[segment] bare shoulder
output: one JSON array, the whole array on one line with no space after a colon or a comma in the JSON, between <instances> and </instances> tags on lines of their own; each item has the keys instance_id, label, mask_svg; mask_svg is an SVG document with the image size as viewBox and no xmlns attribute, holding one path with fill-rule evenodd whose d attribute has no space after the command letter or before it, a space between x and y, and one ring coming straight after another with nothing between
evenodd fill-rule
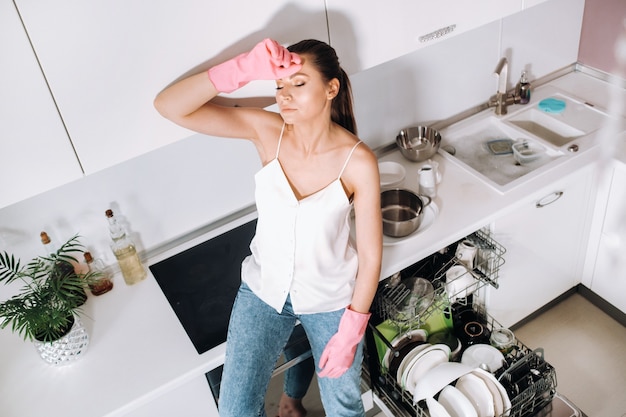
<instances>
[{"instance_id":1,"label":"bare shoulder","mask_svg":"<svg viewBox=\"0 0 626 417\"><path fill-rule=\"evenodd\" d=\"M355 171L360 171L364 170L369 171L373 170L377 172L378 167L377 162L377 158L375 154L372 150L367 144L356 137L354 137L353 144L350 146L355 146L359 141L360 143L355 148L350 160L350 164ZM346 167L346 171L349 169ZM364 172L360 172L361 174Z\"/></svg>"},{"instance_id":2,"label":"bare shoulder","mask_svg":"<svg viewBox=\"0 0 626 417\"><path fill-rule=\"evenodd\" d=\"M372 150L365 142L361 142L354 150L349 162L345 169L343 176L343 181L352 193L365 189L376 189L379 185L379 180L378 163L376 155ZM353 146L360 140L355 137L351 145Z\"/></svg>"}]
</instances>

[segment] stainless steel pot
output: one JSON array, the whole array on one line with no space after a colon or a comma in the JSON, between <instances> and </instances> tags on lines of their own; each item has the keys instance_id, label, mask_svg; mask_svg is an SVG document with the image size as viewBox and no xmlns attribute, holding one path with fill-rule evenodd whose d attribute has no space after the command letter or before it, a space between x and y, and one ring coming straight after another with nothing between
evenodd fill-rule
<instances>
[{"instance_id":1,"label":"stainless steel pot","mask_svg":"<svg viewBox=\"0 0 626 417\"><path fill-rule=\"evenodd\" d=\"M419 228L423 217L424 208L430 204L431 200L428 196L420 196L409 190L405 189L392 189L381 192L381 205L383 224L383 233L388 236L395 237L403 237L409 235Z\"/></svg>"}]
</instances>

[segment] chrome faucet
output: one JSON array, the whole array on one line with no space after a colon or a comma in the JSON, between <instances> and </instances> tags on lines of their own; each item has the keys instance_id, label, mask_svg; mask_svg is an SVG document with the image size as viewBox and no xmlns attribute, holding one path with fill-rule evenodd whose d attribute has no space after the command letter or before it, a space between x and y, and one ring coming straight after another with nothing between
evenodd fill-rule
<instances>
[{"instance_id":1,"label":"chrome faucet","mask_svg":"<svg viewBox=\"0 0 626 417\"><path fill-rule=\"evenodd\" d=\"M526 79L525 71L522 73L522 77L520 81L517 85L514 93L507 93L506 89L508 78L508 62L506 57L502 57L499 61L494 71L494 75L498 76L498 86L497 93L489 99L488 104L489 107L495 107L495 111L496 115L502 115L507 114L507 106L514 104L527 104L530 98L530 86Z\"/></svg>"}]
</instances>

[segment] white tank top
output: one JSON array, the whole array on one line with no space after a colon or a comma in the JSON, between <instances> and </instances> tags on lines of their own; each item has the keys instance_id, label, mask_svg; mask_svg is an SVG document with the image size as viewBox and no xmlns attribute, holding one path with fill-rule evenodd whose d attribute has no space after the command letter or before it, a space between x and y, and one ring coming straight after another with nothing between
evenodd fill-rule
<instances>
[{"instance_id":1,"label":"white tank top","mask_svg":"<svg viewBox=\"0 0 626 417\"><path fill-rule=\"evenodd\" d=\"M257 296L280 313L289 294L295 314L305 314L334 311L348 306L351 302L358 266L357 252L350 240L350 224L349 219L352 203L346 195L341 181L341 177L355 149L362 141L357 142L350 152L337 178L320 190L300 200L295 195L278 159L279 152L285 126L283 124L275 158L255 173L255 194L258 217L255 235L250 245L251 253L242 263L242 279Z\"/></svg>"}]
</instances>

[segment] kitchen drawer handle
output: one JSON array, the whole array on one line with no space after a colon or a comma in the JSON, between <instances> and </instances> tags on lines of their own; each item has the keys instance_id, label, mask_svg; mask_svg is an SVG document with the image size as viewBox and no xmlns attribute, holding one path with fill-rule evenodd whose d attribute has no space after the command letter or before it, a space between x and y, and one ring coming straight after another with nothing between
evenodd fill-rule
<instances>
[{"instance_id":1,"label":"kitchen drawer handle","mask_svg":"<svg viewBox=\"0 0 626 417\"><path fill-rule=\"evenodd\" d=\"M542 208L547 206L555 202L563 196L564 192L562 191L556 191L542 198L536 202L536 208Z\"/></svg>"}]
</instances>

